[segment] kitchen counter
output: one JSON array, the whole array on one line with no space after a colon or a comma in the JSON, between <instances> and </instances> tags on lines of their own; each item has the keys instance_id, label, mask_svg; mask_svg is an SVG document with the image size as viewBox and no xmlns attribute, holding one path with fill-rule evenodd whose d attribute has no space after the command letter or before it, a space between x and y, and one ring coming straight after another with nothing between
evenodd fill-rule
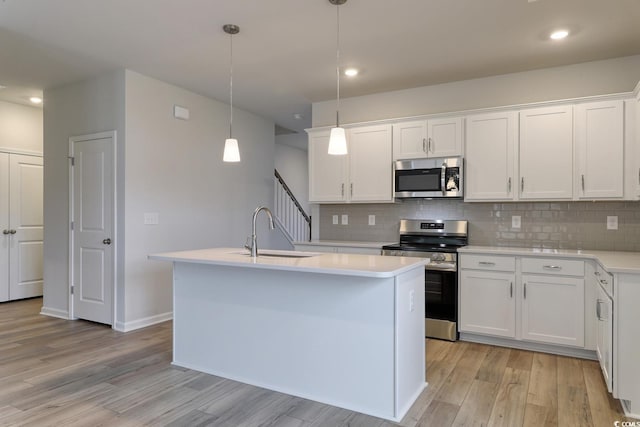
<instances>
[{"instance_id":1,"label":"kitchen counter","mask_svg":"<svg viewBox=\"0 0 640 427\"><path fill-rule=\"evenodd\" d=\"M195 263L269 270L294 271L312 273L383 278L396 276L419 266L426 265L430 261L425 258L395 257L340 253L319 253L295 251L261 250L258 252L267 255L254 258L250 257L247 250L236 248L213 248L197 250L163 253L150 255L149 259L179 262Z\"/></svg>"},{"instance_id":2,"label":"kitchen counter","mask_svg":"<svg viewBox=\"0 0 640 427\"><path fill-rule=\"evenodd\" d=\"M425 374L424 305L424 259L338 253L305 253L286 251L259 251L264 255L253 259L242 249L217 248L149 255L149 259L173 262L173 364L265 388L399 422L427 385Z\"/></svg>"},{"instance_id":3,"label":"kitchen counter","mask_svg":"<svg viewBox=\"0 0 640 427\"><path fill-rule=\"evenodd\" d=\"M584 250L558 249L525 248L507 247L476 246L471 245L459 249L458 253L476 253L502 255L525 256L538 256L542 257L555 256L566 258L593 259L599 262L608 272L613 273L640 274L640 253L636 252L610 251Z\"/></svg>"}]
</instances>

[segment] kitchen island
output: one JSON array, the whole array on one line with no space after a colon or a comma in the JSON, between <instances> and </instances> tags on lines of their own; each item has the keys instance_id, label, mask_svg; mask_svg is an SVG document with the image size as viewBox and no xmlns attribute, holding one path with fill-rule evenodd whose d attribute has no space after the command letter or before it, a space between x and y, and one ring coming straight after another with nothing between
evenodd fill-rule
<instances>
[{"instance_id":1,"label":"kitchen island","mask_svg":"<svg viewBox=\"0 0 640 427\"><path fill-rule=\"evenodd\" d=\"M424 292L424 269L427 259L351 254L325 254L279 251L263 252L255 259L241 249L216 248L149 255L150 259L173 262L174 323L173 328L173 364L246 383L395 421L400 421L425 387Z\"/></svg>"}]
</instances>

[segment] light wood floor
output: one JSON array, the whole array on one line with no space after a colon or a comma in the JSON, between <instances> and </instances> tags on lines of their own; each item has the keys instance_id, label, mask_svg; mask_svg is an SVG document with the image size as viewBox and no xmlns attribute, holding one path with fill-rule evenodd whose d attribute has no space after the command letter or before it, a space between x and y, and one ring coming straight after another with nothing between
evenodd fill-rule
<instances>
[{"instance_id":1,"label":"light wood floor","mask_svg":"<svg viewBox=\"0 0 640 427\"><path fill-rule=\"evenodd\" d=\"M0 426L127 426L150 425L194 426L339 426L392 427L393 423L350 411L196 372L171 366L171 322L124 334L115 332L108 327L83 321L66 321L38 315L42 302L40 298L0 304ZM401 426L579 426L612 427L615 420L625 421L619 403L608 395L597 362L462 342L452 343L434 340L427 340L427 379L430 384L402 422Z\"/></svg>"}]
</instances>

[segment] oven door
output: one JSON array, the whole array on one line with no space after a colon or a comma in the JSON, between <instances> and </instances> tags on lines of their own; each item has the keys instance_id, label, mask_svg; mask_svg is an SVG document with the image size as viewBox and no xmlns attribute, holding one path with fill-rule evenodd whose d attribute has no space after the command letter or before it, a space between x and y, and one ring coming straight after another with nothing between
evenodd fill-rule
<instances>
[{"instance_id":1,"label":"oven door","mask_svg":"<svg viewBox=\"0 0 640 427\"><path fill-rule=\"evenodd\" d=\"M457 330L457 294L458 290L457 281L457 275L456 271L433 269L425 269L425 336L430 337L444 339L453 341L457 340L458 335Z\"/></svg>"}]
</instances>

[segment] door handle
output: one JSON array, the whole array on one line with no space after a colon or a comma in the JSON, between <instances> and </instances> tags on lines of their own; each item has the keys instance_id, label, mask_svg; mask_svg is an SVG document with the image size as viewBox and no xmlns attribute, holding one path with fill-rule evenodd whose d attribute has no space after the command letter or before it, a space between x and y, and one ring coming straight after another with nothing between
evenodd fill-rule
<instances>
[{"instance_id":1,"label":"door handle","mask_svg":"<svg viewBox=\"0 0 640 427\"><path fill-rule=\"evenodd\" d=\"M106 245L110 245L111 243L111 239L109 238L107 238L103 240L102 243Z\"/></svg>"}]
</instances>

